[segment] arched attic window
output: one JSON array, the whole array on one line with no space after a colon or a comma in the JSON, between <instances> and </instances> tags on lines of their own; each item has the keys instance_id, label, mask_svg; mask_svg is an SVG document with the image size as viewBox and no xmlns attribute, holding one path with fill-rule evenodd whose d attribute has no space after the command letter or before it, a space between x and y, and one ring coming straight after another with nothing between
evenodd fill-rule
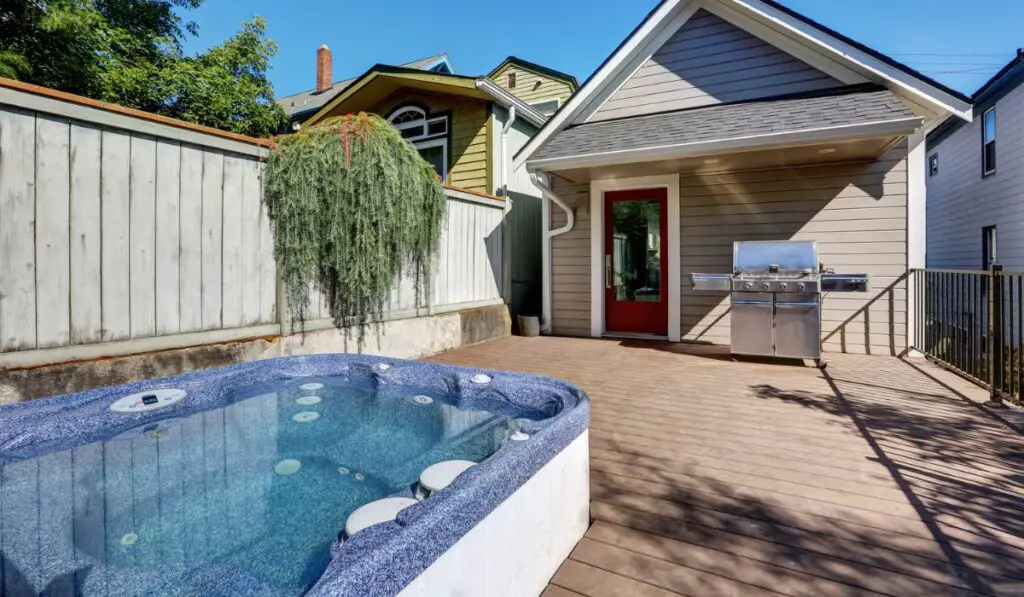
<instances>
[{"instance_id":1,"label":"arched attic window","mask_svg":"<svg viewBox=\"0 0 1024 597\"><path fill-rule=\"evenodd\" d=\"M414 105L405 105L394 110L388 117L388 121L399 130L402 136L413 144L424 159L434 167L444 181L448 177L448 142L449 120L447 115L433 116L427 113L424 109Z\"/></svg>"}]
</instances>

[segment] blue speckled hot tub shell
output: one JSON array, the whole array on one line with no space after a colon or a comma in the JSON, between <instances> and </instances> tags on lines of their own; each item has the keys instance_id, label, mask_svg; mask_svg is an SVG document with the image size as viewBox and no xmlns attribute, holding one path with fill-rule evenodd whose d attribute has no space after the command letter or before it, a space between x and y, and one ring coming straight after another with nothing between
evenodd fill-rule
<instances>
[{"instance_id":1,"label":"blue speckled hot tub shell","mask_svg":"<svg viewBox=\"0 0 1024 597\"><path fill-rule=\"evenodd\" d=\"M567 382L538 376L361 355L329 354L274 359L55 397L0 408L0 465L102 440L168 416L183 417L224 406L238 388L296 378L345 377L362 384L407 385L427 394L446 395L457 405L468 407L485 404L488 410L504 410L510 415L544 419L527 424L524 430L531 438L523 442L510 442L437 495L402 511L396 521L371 527L342 544L332 545L330 563L308 596L378 596L397 594L588 427L589 402L583 391ZM185 401L168 409L129 415L109 413L109 404L118 397L141 391L169 387L182 388L190 393ZM217 586L228 594L245 594L260 590L243 577L230 580ZM470 381L479 372L491 376L492 382L482 385ZM382 372L377 366L383 362L391 366Z\"/></svg>"}]
</instances>

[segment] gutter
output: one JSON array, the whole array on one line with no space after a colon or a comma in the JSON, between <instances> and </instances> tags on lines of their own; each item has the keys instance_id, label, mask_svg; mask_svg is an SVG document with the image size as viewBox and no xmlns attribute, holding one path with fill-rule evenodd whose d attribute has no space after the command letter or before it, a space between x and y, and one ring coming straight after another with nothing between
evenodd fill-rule
<instances>
[{"instance_id":1,"label":"gutter","mask_svg":"<svg viewBox=\"0 0 1024 597\"><path fill-rule=\"evenodd\" d=\"M508 153L508 134L516 119L517 115L516 105L511 105L507 110L507 116L501 130L501 183L500 192L505 201L504 213L502 221L502 294L507 304L511 305L512 299L512 282L511 259L512 245L508 226L511 203L508 192L509 175L508 168L510 157Z\"/></svg>"},{"instance_id":2,"label":"gutter","mask_svg":"<svg viewBox=\"0 0 1024 597\"><path fill-rule=\"evenodd\" d=\"M541 332L550 333L552 317L552 274L551 251L553 238L571 231L575 224L575 214L565 201L552 190L537 173L530 173L530 180L541 191L545 201L542 208L542 227L544 231L544 238L542 242L542 323ZM550 215L549 202L553 202L566 213L567 221L565 225L556 229L550 229Z\"/></svg>"},{"instance_id":3,"label":"gutter","mask_svg":"<svg viewBox=\"0 0 1024 597\"><path fill-rule=\"evenodd\" d=\"M522 117L536 126L542 127L548 119L524 102L485 78L480 78L476 80L476 87L481 90L490 95L505 107L509 109L516 107Z\"/></svg>"}]
</instances>

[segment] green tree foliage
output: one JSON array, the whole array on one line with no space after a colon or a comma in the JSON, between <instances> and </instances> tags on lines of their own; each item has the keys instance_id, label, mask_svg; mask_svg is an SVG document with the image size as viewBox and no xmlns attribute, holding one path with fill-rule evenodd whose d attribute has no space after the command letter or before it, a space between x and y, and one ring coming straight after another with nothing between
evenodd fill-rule
<instances>
[{"instance_id":1,"label":"green tree foliage","mask_svg":"<svg viewBox=\"0 0 1024 597\"><path fill-rule=\"evenodd\" d=\"M181 13L198 7L204 0L1 0L0 5L0 75L138 109L244 134L265 136L282 131L288 118L274 100L273 89L265 74L278 46L266 37L266 23L259 16L242 24L241 30L225 42L198 56L185 56L181 41L198 30L194 22L183 20Z\"/></svg>"},{"instance_id":2,"label":"green tree foliage","mask_svg":"<svg viewBox=\"0 0 1024 597\"><path fill-rule=\"evenodd\" d=\"M318 288L327 302L336 326L356 325L362 342L366 324L379 320L393 289L404 272L414 276L418 294L430 276L430 261L437 248L446 200L435 171L397 131L379 116L362 113L327 120L282 139L278 148L268 158L265 176L265 201L275 237L275 257L293 319L305 321L310 288Z\"/></svg>"}]
</instances>

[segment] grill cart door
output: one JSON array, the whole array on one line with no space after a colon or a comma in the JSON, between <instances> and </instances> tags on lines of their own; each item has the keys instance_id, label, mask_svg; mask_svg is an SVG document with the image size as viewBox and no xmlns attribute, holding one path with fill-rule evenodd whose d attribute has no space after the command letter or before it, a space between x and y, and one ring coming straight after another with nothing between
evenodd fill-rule
<instances>
[{"instance_id":1,"label":"grill cart door","mask_svg":"<svg viewBox=\"0 0 1024 597\"><path fill-rule=\"evenodd\" d=\"M821 359L821 351L820 294L777 293L776 297L775 312L775 352L777 357L807 359Z\"/></svg>"},{"instance_id":2,"label":"grill cart door","mask_svg":"<svg viewBox=\"0 0 1024 597\"><path fill-rule=\"evenodd\" d=\"M773 295L769 293L747 292L733 292L732 297L731 320L731 349L734 354L769 356L773 355Z\"/></svg>"}]
</instances>

